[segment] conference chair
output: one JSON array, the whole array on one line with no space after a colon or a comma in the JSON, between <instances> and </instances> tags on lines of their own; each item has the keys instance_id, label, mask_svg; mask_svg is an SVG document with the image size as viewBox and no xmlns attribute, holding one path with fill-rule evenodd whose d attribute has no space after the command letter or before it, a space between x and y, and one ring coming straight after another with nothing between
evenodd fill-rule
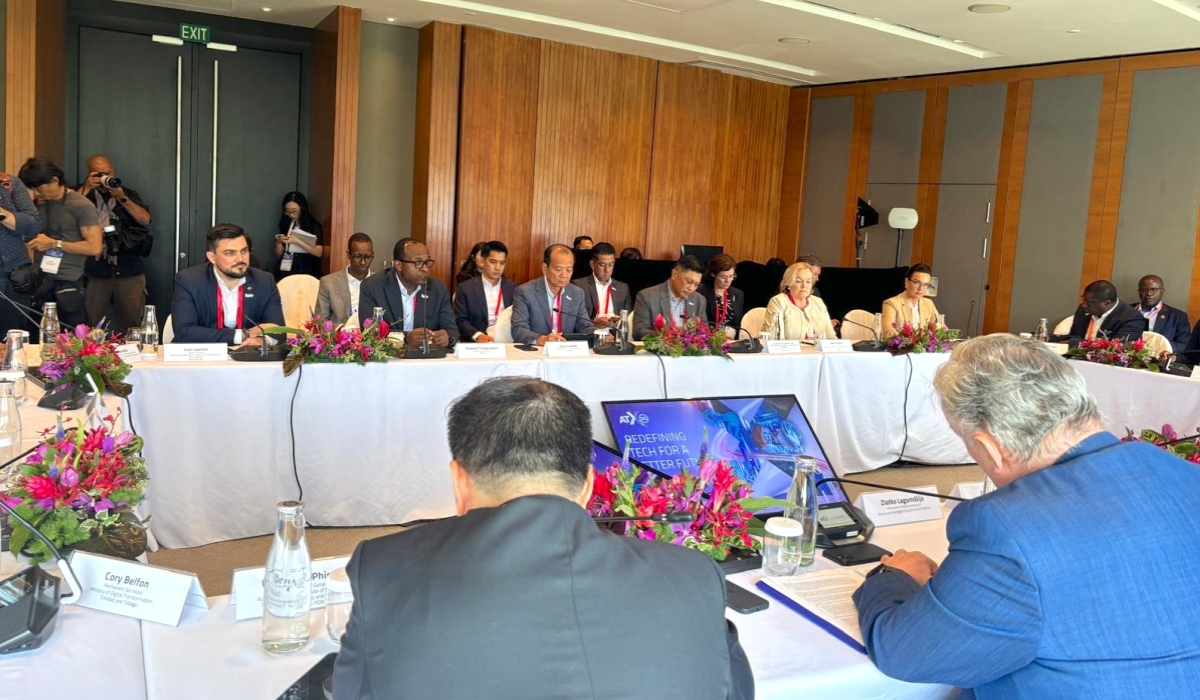
<instances>
[{"instance_id":1,"label":"conference chair","mask_svg":"<svg viewBox=\"0 0 1200 700\"><path fill-rule=\"evenodd\" d=\"M162 328L161 339L161 343L165 344L173 342L174 334L171 315L168 315Z\"/></svg>"},{"instance_id":2,"label":"conference chair","mask_svg":"<svg viewBox=\"0 0 1200 700\"><path fill-rule=\"evenodd\" d=\"M875 315L864 310L857 309L849 311L845 316L844 322L840 324L841 338L854 341L875 339L874 330Z\"/></svg>"},{"instance_id":3,"label":"conference chair","mask_svg":"<svg viewBox=\"0 0 1200 700\"><path fill-rule=\"evenodd\" d=\"M1174 352L1170 341L1164 336L1158 333L1151 331L1144 331L1141 338L1145 341L1147 349L1155 355L1170 354Z\"/></svg>"},{"instance_id":4,"label":"conference chair","mask_svg":"<svg viewBox=\"0 0 1200 700\"><path fill-rule=\"evenodd\" d=\"M1073 325L1074 315L1067 317L1057 324L1052 331L1052 335L1059 336L1065 336L1069 334Z\"/></svg>"},{"instance_id":5,"label":"conference chair","mask_svg":"<svg viewBox=\"0 0 1200 700\"><path fill-rule=\"evenodd\" d=\"M495 326L488 329L488 334L498 343L513 343L514 341L511 333L512 313L512 307L511 305L502 311L498 317Z\"/></svg>"},{"instance_id":6,"label":"conference chair","mask_svg":"<svg viewBox=\"0 0 1200 700\"><path fill-rule=\"evenodd\" d=\"M277 286L281 299L283 309L285 325L295 328L301 327L303 323L311 319L315 308L319 290L319 280L311 275L298 274L285 277L278 282Z\"/></svg>"},{"instance_id":7,"label":"conference chair","mask_svg":"<svg viewBox=\"0 0 1200 700\"><path fill-rule=\"evenodd\" d=\"M765 321L766 307L758 307L746 311L741 322L741 327L744 332L748 333L751 338L757 338L764 325Z\"/></svg>"}]
</instances>

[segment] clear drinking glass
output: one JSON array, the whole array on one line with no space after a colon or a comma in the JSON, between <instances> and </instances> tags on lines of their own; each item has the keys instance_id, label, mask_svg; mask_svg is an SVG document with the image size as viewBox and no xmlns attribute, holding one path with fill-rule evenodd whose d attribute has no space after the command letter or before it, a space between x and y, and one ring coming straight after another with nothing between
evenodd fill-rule
<instances>
[{"instance_id":1,"label":"clear drinking glass","mask_svg":"<svg viewBox=\"0 0 1200 700\"><path fill-rule=\"evenodd\" d=\"M340 645L341 638L345 632L353 604L353 594L348 576L344 567L333 570L326 581L326 605L325 609L326 623L326 630L331 640Z\"/></svg>"},{"instance_id":2,"label":"clear drinking glass","mask_svg":"<svg viewBox=\"0 0 1200 700\"><path fill-rule=\"evenodd\" d=\"M298 501L284 501L277 505L277 527L266 565L264 580L262 644L267 651L273 653L291 653L308 646L311 609L311 558L306 544L302 503Z\"/></svg>"},{"instance_id":3,"label":"clear drinking glass","mask_svg":"<svg viewBox=\"0 0 1200 700\"><path fill-rule=\"evenodd\" d=\"M6 379L0 379L0 464L7 462L17 457L22 451L22 425L16 397L14 383Z\"/></svg>"},{"instance_id":4,"label":"clear drinking glass","mask_svg":"<svg viewBox=\"0 0 1200 700\"><path fill-rule=\"evenodd\" d=\"M784 517L772 517L765 523L765 533L763 541L762 568L767 576L789 576L794 574L802 562L804 526L798 521Z\"/></svg>"},{"instance_id":5,"label":"clear drinking glass","mask_svg":"<svg viewBox=\"0 0 1200 700\"><path fill-rule=\"evenodd\" d=\"M3 359L0 363L0 380L11 381L14 386L14 394L18 404L24 400L26 393L26 375L27 365L25 357L25 332L20 330L11 330L7 333L5 352Z\"/></svg>"}]
</instances>

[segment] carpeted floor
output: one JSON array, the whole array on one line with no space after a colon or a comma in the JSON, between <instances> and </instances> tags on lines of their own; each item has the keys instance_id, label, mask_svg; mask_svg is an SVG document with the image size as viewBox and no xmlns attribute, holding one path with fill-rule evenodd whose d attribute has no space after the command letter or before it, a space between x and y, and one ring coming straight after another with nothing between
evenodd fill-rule
<instances>
[{"instance_id":1,"label":"carpeted floor","mask_svg":"<svg viewBox=\"0 0 1200 700\"><path fill-rule=\"evenodd\" d=\"M271 542L270 535L213 544L193 548L170 550L162 549L149 555L150 564L196 573L209 596L229 594L232 572L238 568L261 566L265 562ZM941 493L948 493L956 483L982 480L982 471L975 465L948 467L908 467L886 468L856 475L863 480L900 488L935 484ZM310 528L306 534L310 552L314 558L351 554L360 541L399 532L401 527L338 528ZM847 491L853 499L861 491L874 490L847 484Z\"/></svg>"}]
</instances>

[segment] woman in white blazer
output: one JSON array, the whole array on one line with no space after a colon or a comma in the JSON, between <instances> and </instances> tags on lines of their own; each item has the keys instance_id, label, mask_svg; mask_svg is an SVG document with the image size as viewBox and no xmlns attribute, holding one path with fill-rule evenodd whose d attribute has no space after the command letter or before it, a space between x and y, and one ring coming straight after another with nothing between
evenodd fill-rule
<instances>
[{"instance_id":1,"label":"woman in white blazer","mask_svg":"<svg viewBox=\"0 0 1200 700\"><path fill-rule=\"evenodd\" d=\"M795 263L786 269L780 287L780 293L771 299L767 306L763 332L771 333L771 337L776 337L776 318L782 313L784 339L797 340L813 340L836 337L827 308L822 300L812 295L815 274L807 263Z\"/></svg>"}]
</instances>

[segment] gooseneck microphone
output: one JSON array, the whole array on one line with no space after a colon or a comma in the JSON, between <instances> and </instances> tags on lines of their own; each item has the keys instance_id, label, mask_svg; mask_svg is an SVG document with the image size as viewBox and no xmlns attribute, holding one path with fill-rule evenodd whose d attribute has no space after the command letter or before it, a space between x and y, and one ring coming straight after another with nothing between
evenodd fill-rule
<instances>
[{"instance_id":1,"label":"gooseneck microphone","mask_svg":"<svg viewBox=\"0 0 1200 700\"><path fill-rule=\"evenodd\" d=\"M869 482L835 477L822 478L816 482L815 486L819 488L822 484L833 482L841 484L851 484L876 488L888 491L893 491L917 495L928 496L961 502L967 501L972 499L926 492Z\"/></svg>"},{"instance_id":2,"label":"gooseneck microphone","mask_svg":"<svg viewBox=\"0 0 1200 700\"><path fill-rule=\"evenodd\" d=\"M617 330L618 338L616 342L606 342L597 347L593 346L592 349L596 354L605 355L631 355L635 353L637 349L632 344L621 337L620 330ZM560 306L558 307L552 307L551 311L590 323L595 323L592 319L562 310Z\"/></svg>"},{"instance_id":3,"label":"gooseneck microphone","mask_svg":"<svg viewBox=\"0 0 1200 700\"><path fill-rule=\"evenodd\" d=\"M600 524L605 523L638 521L649 521L659 523L667 523L672 524L692 522L695 519L692 513L685 511L669 511L669 512L645 516L638 515L634 516L614 516L593 518L594 522Z\"/></svg>"},{"instance_id":4,"label":"gooseneck microphone","mask_svg":"<svg viewBox=\"0 0 1200 700\"><path fill-rule=\"evenodd\" d=\"M856 351L864 351L869 352L885 350L885 346L877 331L873 328L844 317L841 322L857 326L871 331L874 341L868 341L864 340L855 342L852 347Z\"/></svg>"},{"instance_id":5,"label":"gooseneck microphone","mask_svg":"<svg viewBox=\"0 0 1200 700\"><path fill-rule=\"evenodd\" d=\"M420 327L426 331L420 344L406 351L401 359L441 359L446 357L448 353L445 349L431 344L431 332L428 326L428 282L418 286L415 292L422 299L421 307L422 315ZM417 326L414 320L414 331Z\"/></svg>"},{"instance_id":6,"label":"gooseneck microphone","mask_svg":"<svg viewBox=\"0 0 1200 700\"><path fill-rule=\"evenodd\" d=\"M283 342L272 346L270 342L267 330L262 324L243 312L243 316L252 323L252 327L260 330L262 341L257 348L251 347L238 348L230 351L230 358L236 361L253 362L262 362L283 361L292 349Z\"/></svg>"}]
</instances>

